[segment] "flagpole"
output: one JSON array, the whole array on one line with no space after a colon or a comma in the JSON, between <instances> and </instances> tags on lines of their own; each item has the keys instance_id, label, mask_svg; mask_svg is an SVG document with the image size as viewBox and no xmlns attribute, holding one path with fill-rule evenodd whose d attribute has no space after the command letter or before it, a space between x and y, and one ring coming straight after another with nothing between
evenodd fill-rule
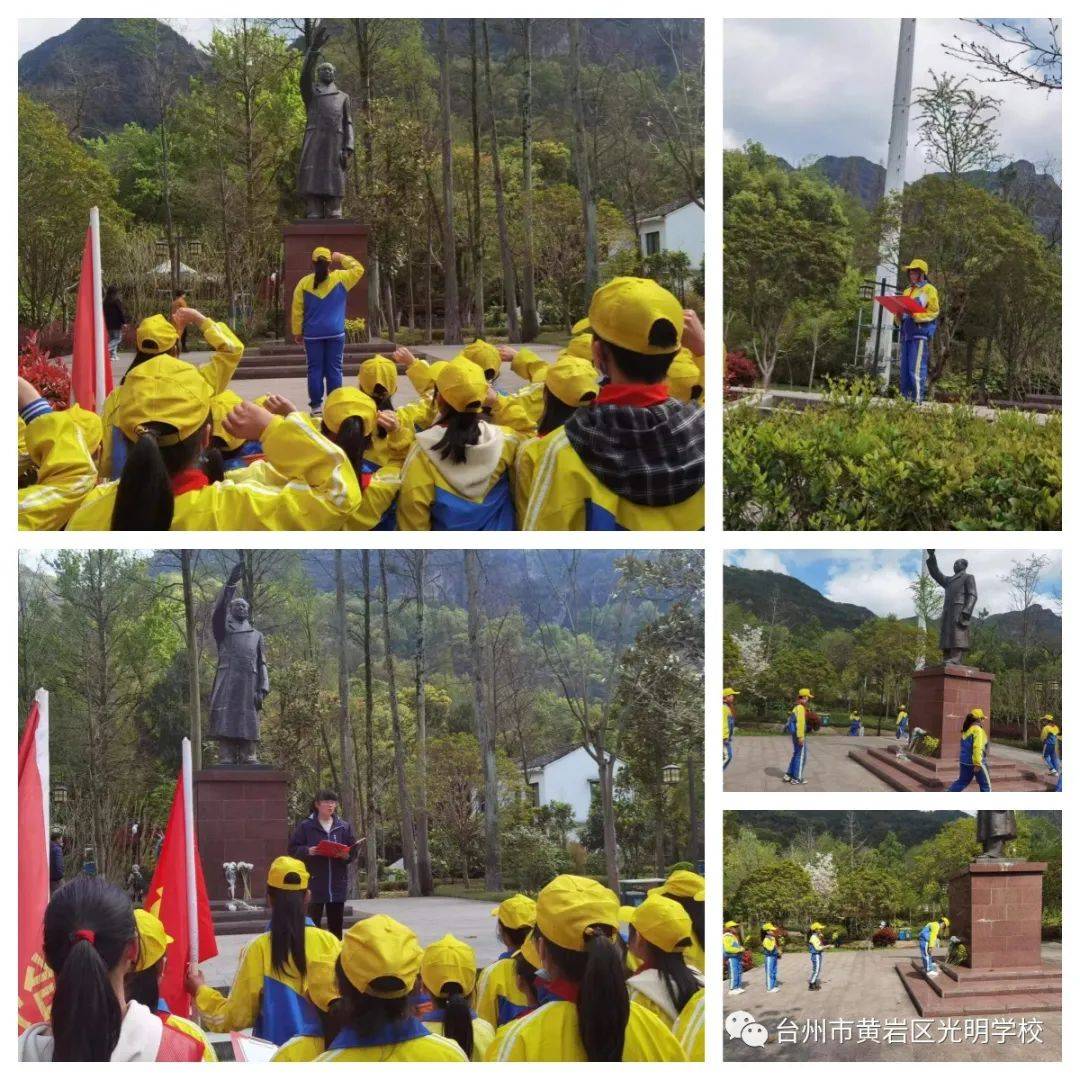
<instances>
[{"instance_id":1,"label":"flagpole","mask_svg":"<svg viewBox=\"0 0 1080 1080\"><path fill-rule=\"evenodd\" d=\"M44 839L47 867L49 864L51 836L50 801L51 787L49 749L49 692L42 687L36 691L35 698L39 712L38 727L36 735L36 757L42 792L42 807L44 826Z\"/></svg>"},{"instance_id":2,"label":"flagpole","mask_svg":"<svg viewBox=\"0 0 1080 1080\"><path fill-rule=\"evenodd\" d=\"M105 374L104 322L100 238L100 218L98 206L93 206L90 211L91 249L92 257L92 281L94 304L95 408L100 413L104 407L106 382Z\"/></svg>"},{"instance_id":3,"label":"flagpole","mask_svg":"<svg viewBox=\"0 0 1080 1080\"><path fill-rule=\"evenodd\" d=\"M182 759L184 806L186 891L188 919L189 959L191 966L197 966L199 958L199 930L197 906L193 798L192 752L190 739L185 737L182 741Z\"/></svg>"}]
</instances>

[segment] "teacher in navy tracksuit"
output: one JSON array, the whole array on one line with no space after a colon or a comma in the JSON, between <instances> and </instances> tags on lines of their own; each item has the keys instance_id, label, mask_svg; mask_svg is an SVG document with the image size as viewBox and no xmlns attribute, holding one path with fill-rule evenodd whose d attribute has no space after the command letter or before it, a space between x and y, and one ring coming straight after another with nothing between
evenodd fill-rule
<instances>
[{"instance_id":1,"label":"teacher in navy tracksuit","mask_svg":"<svg viewBox=\"0 0 1080 1080\"><path fill-rule=\"evenodd\" d=\"M289 855L304 861L310 874L308 914L316 926L320 926L324 910L326 915L327 929L340 939L343 933L344 905L347 898L348 864L356 858L359 847L350 824L336 815L338 799L334 792L323 789L317 793L312 804L312 813L298 824L289 843ZM348 846L348 854L334 857L313 854L317 845L325 840Z\"/></svg>"}]
</instances>

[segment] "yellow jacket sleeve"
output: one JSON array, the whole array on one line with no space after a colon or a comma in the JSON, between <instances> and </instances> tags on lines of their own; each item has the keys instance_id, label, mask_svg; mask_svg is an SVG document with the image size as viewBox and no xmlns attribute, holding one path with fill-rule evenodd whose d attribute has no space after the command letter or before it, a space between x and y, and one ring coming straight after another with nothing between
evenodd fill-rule
<instances>
[{"instance_id":1,"label":"yellow jacket sleeve","mask_svg":"<svg viewBox=\"0 0 1080 1080\"><path fill-rule=\"evenodd\" d=\"M522 348L516 352L511 363L511 370L520 377L530 382L543 382L546 378L547 371L549 364L533 351L527 348Z\"/></svg>"},{"instance_id":2,"label":"yellow jacket sleeve","mask_svg":"<svg viewBox=\"0 0 1080 1080\"><path fill-rule=\"evenodd\" d=\"M490 1024L493 1028L497 1026L497 997L501 983L501 975L506 967L505 960L498 960L484 969L480 975L476 990L476 1002L475 1009L477 1016Z\"/></svg>"},{"instance_id":3,"label":"yellow jacket sleeve","mask_svg":"<svg viewBox=\"0 0 1080 1080\"><path fill-rule=\"evenodd\" d=\"M678 1039L689 1061L705 1061L705 1006L704 989L701 989L689 1000L676 1020L672 1033Z\"/></svg>"},{"instance_id":4,"label":"yellow jacket sleeve","mask_svg":"<svg viewBox=\"0 0 1080 1080\"><path fill-rule=\"evenodd\" d=\"M342 252L340 269L333 272L337 281L341 283L347 291L352 289L361 279L364 274L364 267L358 260Z\"/></svg>"},{"instance_id":5,"label":"yellow jacket sleeve","mask_svg":"<svg viewBox=\"0 0 1080 1080\"><path fill-rule=\"evenodd\" d=\"M492 407L491 416L493 422L516 431L529 438L536 433L539 417L542 413L542 388L538 384L541 400L541 411L539 415L530 406L534 404L528 392L497 397Z\"/></svg>"},{"instance_id":6,"label":"yellow jacket sleeve","mask_svg":"<svg viewBox=\"0 0 1080 1080\"><path fill-rule=\"evenodd\" d=\"M212 358L199 368L201 374L210 387L213 395L223 393L228 387L244 353L244 345L225 323L207 319L200 327L203 336L213 350Z\"/></svg>"},{"instance_id":7,"label":"yellow jacket sleeve","mask_svg":"<svg viewBox=\"0 0 1080 1080\"><path fill-rule=\"evenodd\" d=\"M120 387L118 385L106 398L102 412L102 444L97 467L99 478L107 480L112 478L113 440L118 436L114 431L116 414L119 400Z\"/></svg>"},{"instance_id":8,"label":"yellow jacket sleeve","mask_svg":"<svg viewBox=\"0 0 1080 1080\"><path fill-rule=\"evenodd\" d=\"M65 412L53 412L36 417L26 427L27 452L38 468L38 482L19 491L19 529L24 530L55 530L63 528L97 483L98 473L79 427Z\"/></svg>"},{"instance_id":9,"label":"yellow jacket sleeve","mask_svg":"<svg viewBox=\"0 0 1080 1080\"><path fill-rule=\"evenodd\" d=\"M205 1026L209 1031L220 1032L238 1030L253 1026L258 1015L264 978L264 958L261 944L265 936L250 942L242 954L234 981L227 998L214 988L207 985L200 987L195 997L195 1002Z\"/></svg>"},{"instance_id":10,"label":"yellow jacket sleeve","mask_svg":"<svg viewBox=\"0 0 1080 1080\"><path fill-rule=\"evenodd\" d=\"M796 734L799 739L805 738L806 732L806 711L804 706L800 705L796 705L795 709L796 719Z\"/></svg>"},{"instance_id":11,"label":"yellow jacket sleeve","mask_svg":"<svg viewBox=\"0 0 1080 1080\"><path fill-rule=\"evenodd\" d=\"M324 1012L328 1011L331 1004L341 996L336 977L336 963L341 950L341 942L331 933L320 928L308 927L305 936L305 948L307 969L306 978L307 993L315 1007Z\"/></svg>"},{"instance_id":12,"label":"yellow jacket sleeve","mask_svg":"<svg viewBox=\"0 0 1080 1080\"><path fill-rule=\"evenodd\" d=\"M921 323L925 323L933 321L939 317L939 300L938 293L935 286L927 282L920 291L924 293L927 306L924 311L913 315L915 321Z\"/></svg>"},{"instance_id":13,"label":"yellow jacket sleeve","mask_svg":"<svg viewBox=\"0 0 1080 1080\"><path fill-rule=\"evenodd\" d=\"M537 459L542 450L542 440L537 436L526 441L519 448L513 464L515 508L516 516L519 527L524 520L532 488Z\"/></svg>"},{"instance_id":14,"label":"yellow jacket sleeve","mask_svg":"<svg viewBox=\"0 0 1080 1080\"><path fill-rule=\"evenodd\" d=\"M973 726L972 746L973 760L975 767L982 766L987 737L985 732L981 727Z\"/></svg>"},{"instance_id":15,"label":"yellow jacket sleeve","mask_svg":"<svg viewBox=\"0 0 1080 1080\"><path fill-rule=\"evenodd\" d=\"M385 513L392 507L401 489L401 474L398 467L390 465L382 467L373 474L362 494L360 505L349 518L346 528L350 531L370 531L379 525Z\"/></svg>"},{"instance_id":16,"label":"yellow jacket sleeve","mask_svg":"<svg viewBox=\"0 0 1080 1080\"><path fill-rule=\"evenodd\" d=\"M305 285L312 275L307 275L298 282L294 290L291 309L291 327L293 336L298 339L302 334L304 309L304 297Z\"/></svg>"},{"instance_id":17,"label":"yellow jacket sleeve","mask_svg":"<svg viewBox=\"0 0 1080 1080\"><path fill-rule=\"evenodd\" d=\"M397 515L398 529L405 531L431 531L430 508L435 496L435 477L433 469L419 446L415 445L402 466Z\"/></svg>"},{"instance_id":18,"label":"yellow jacket sleeve","mask_svg":"<svg viewBox=\"0 0 1080 1080\"><path fill-rule=\"evenodd\" d=\"M433 382L431 371L431 364L423 358L416 358L406 369L405 374L418 394L423 395L432 389Z\"/></svg>"}]
</instances>

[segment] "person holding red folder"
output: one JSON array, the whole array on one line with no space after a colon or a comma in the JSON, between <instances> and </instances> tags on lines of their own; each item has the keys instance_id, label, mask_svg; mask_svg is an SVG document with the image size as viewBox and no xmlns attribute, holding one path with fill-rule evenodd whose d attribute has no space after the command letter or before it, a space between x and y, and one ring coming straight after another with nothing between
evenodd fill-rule
<instances>
[{"instance_id":1,"label":"person holding red folder","mask_svg":"<svg viewBox=\"0 0 1080 1080\"><path fill-rule=\"evenodd\" d=\"M937 288L927 280L928 265L924 259L915 258L902 269L908 274L909 285L902 294L917 301L921 310L899 316L900 328L900 390L904 398L920 403L924 400L927 387L930 342L936 331L939 308Z\"/></svg>"},{"instance_id":2,"label":"person holding red folder","mask_svg":"<svg viewBox=\"0 0 1080 1080\"><path fill-rule=\"evenodd\" d=\"M308 914L315 926L320 926L324 910L328 930L341 940L343 931L344 905L347 898L348 863L356 858L359 846L350 824L336 815L338 800L336 793L325 789L318 791L312 804L312 813L297 825L289 844L289 854L305 863L310 874Z\"/></svg>"}]
</instances>

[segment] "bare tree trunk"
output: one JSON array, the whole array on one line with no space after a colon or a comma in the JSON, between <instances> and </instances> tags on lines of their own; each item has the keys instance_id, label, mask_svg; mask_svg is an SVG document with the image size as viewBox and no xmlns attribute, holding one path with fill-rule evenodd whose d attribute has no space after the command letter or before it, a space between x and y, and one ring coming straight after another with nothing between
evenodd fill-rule
<instances>
[{"instance_id":1,"label":"bare tree trunk","mask_svg":"<svg viewBox=\"0 0 1080 1080\"><path fill-rule=\"evenodd\" d=\"M384 659L388 688L394 748L394 757L398 796L403 855L408 881L408 895L413 896L421 895L417 874L412 805L406 781L404 744L401 727L393 653L391 643L388 586L384 552L380 550L379 554L384 642Z\"/></svg>"},{"instance_id":2,"label":"bare tree trunk","mask_svg":"<svg viewBox=\"0 0 1080 1080\"><path fill-rule=\"evenodd\" d=\"M496 120L490 57L490 45L487 19L482 21L484 49L485 78L489 110L490 138L493 163L493 175L501 259L503 272L503 289L507 320L508 337L511 342L521 342L521 335L517 309L516 287L512 251L509 238Z\"/></svg>"},{"instance_id":3,"label":"bare tree trunk","mask_svg":"<svg viewBox=\"0 0 1080 1080\"><path fill-rule=\"evenodd\" d=\"M474 208L472 236L474 280L474 303L476 314L476 337L482 339L485 335L484 268L480 178L480 144L478 56L476 19L470 19L471 91L472 163L473 198Z\"/></svg>"},{"instance_id":4,"label":"bare tree trunk","mask_svg":"<svg viewBox=\"0 0 1080 1080\"><path fill-rule=\"evenodd\" d=\"M427 241L425 267L425 281L426 341L430 343L433 341L432 280L433 245L433 224L432 219L433 207L429 205L427 217Z\"/></svg>"},{"instance_id":5,"label":"bare tree trunk","mask_svg":"<svg viewBox=\"0 0 1080 1080\"><path fill-rule=\"evenodd\" d=\"M475 550L465 550L464 557L467 587L468 631L470 661L472 668L474 718L483 761L484 783L485 845L485 887L490 890L501 889L501 855L498 825L498 795L494 741L485 704L480 636L479 595L479 556Z\"/></svg>"},{"instance_id":6,"label":"bare tree trunk","mask_svg":"<svg viewBox=\"0 0 1080 1080\"><path fill-rule=\"evenodd\" d=\"M532 141L532 19L524 19L524 86L522 104L522 160L523 178L522 182L524 241L524 261L522 287L522 317L521 340L527 342L535 340L540 328L536 307L533 241Z\"/></svg>"},{"instance_id":7,"label":"bare tree trunk","mask_svg":"<svg viewBox=\"0 0 1080 1080\"><path fill-rule=\"evenodd\" d=\"M439 30L441 89L441 129L443 196L443 255L445 287L445 305L443 342L447 344L460 344L462 340L460 320L457 273L456 246L454 230L454 193L452 156L450 94L450 59L446 20L441 18Z\"/></svg>"},{"instance_id":8,"label":"bare tree trunk","mask_svg":"<svg viewBox=\"0 0 1080 1080\"><path fill-rule=\"evenodd\" d=\"M585 111L581 82L580 21L572 18L569 22L570 56L570 75L574 120L574 163L582 204L585 245L585 287L584 308L588 303L598 284L598 261L596 227L596 207L591 185L590 172L586 134Z\"/></svg>"},{"instance_id":9,"label":"bare tree trunk","mask_svg":"<svg viewBox=\"0 0 1080 1080\"><path fill-rule=\"evenodd\" d=\"M417 828L417 865L421 894L430 896L434 890L428 835L427 784L428 760L427 755L426 695L425 683L426 675L425 608L425 581L427 552L422 548L413 553L416 596L415 692L415 712L417 728L418 785Z\"/></svg>"},{"instance_id":10,"label":"bare tree trunk","mask_svg":"<svg viewBox=\"0 0 1080 1080\"><path fill-rule=\"evenodd\" d=\"M345 579L342 549L335 549L336 604L338 628L339 750L341 764L342 798L347 811L350 815L358 812L360 803L355 765L354 735L350 710L349 679L347 653L347 620L345 590ZM356 882L357 866L351 862L347 868L349 883L347 894L349 898L357 895Z\"/></svg>"},{"instance_id":11,"label":"bare tree trunk","mask_svg":"<svg viewBox=\"0 0 1080 1080\"><path fill-rule=\"evenodd\" d=\"M366 864L367 879L366 893L369 898L378 897L378 879L377 828L374 794L374 736L371 646L371 612L370 551L365 549L362 554L362 561L364 585L364 625L363 642L365 677L365 730L366 772Z\"/></svg>"},{"instance_id":12,"label":"bare tree trunk","mask_svg":"<svg viewBox=\"0 0 1080 1080\"><path fill-rule=\"evenodd\" d=\"M201 695L199 676L200 672L198 642L193 593L193 551L184 548L180 553L185 615L185 626L189 671L189 706L192 753L192 769L197 771L202 769Z\"/></svg>"},{"instance_id":13,"label":"bare tree trunk","mask_svg":"<svg viewBox=\"0 0 1080 1080\"><path fill-rule=\"evenodd\" d=\"M365 210L371 218L374 195L374 182L372 108L372 59L373 30L369 19L353 19L360 80L360 134L363 183ZM380 280L377 239L373 237L375 250L370 253L369 264L366 268L369 319L366 337L371 339L373 330L377 335L380 304Z\"/></svg>"}]
</instances>

